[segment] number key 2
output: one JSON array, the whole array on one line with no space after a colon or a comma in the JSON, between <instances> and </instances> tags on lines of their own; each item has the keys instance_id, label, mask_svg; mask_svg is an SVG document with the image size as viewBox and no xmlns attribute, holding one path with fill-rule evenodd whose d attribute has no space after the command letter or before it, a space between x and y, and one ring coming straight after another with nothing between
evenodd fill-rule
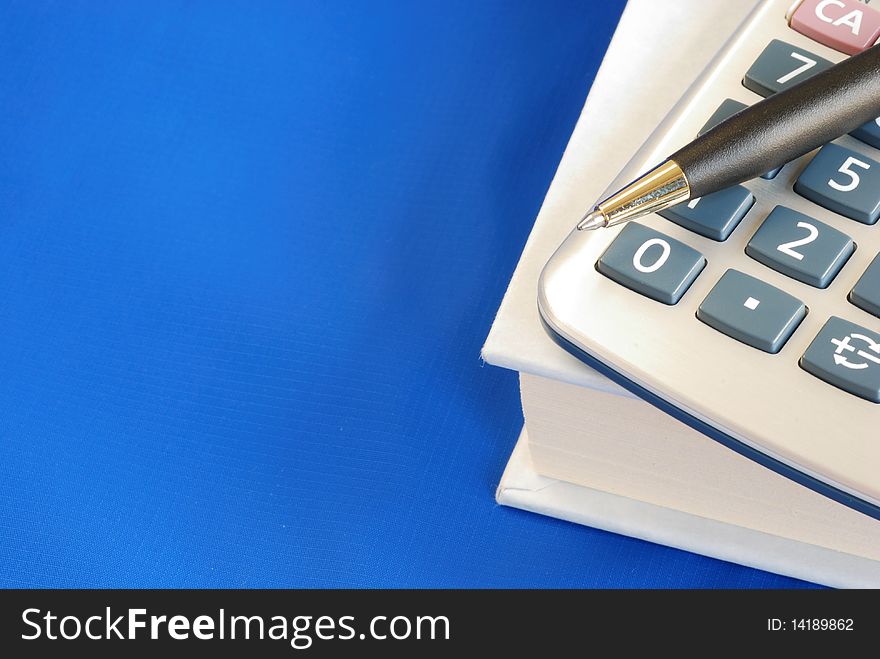
<instances>
[{"instance_id":1,"label":"number key 2","mask_svg":"<svg viewBox=\"0 0 880 659\"><path fill-rule=\"evenodd\" d=\"M794 188L797 193L830 210L865 224L874 225L880 217L880 163L855 152L832 143L823 147L800 175Z\"/></svg>"},{"instance_id":2,"label":"number key 2","mask_svg":"<svg viewBox=\"0 0 880 659\"><path fill-rule=\"evenodd\" d=\"M855 246L851 238L843 233L808 216L783 206L776 206L749 242L745 252L758 261L786 275L815 287L826 288L853 253Z\"/></svg>"}]
</instances>

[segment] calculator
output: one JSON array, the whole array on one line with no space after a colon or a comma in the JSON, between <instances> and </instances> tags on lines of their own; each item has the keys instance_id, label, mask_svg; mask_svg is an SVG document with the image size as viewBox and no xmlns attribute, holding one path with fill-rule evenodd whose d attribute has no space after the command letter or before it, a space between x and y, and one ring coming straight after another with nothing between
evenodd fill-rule
<instances>
[{"instance_id":1,"label":"calculator","mask_svg":"<svg viewBox=\"0 0 880 659\"><path fill-rule=\"evenodd\" d=\"M548 332L560 345L634 393L723 444L781 474L874 518L880 519L880 177L880 118L762 177L615 227L594 231L572 231L545 266L538 287L538 308ZM759 4L608 190L613 193L716 124L749 105L789 87L880 40L880 5L849 0L766 0Z\"/></svg>"}]
</instances>

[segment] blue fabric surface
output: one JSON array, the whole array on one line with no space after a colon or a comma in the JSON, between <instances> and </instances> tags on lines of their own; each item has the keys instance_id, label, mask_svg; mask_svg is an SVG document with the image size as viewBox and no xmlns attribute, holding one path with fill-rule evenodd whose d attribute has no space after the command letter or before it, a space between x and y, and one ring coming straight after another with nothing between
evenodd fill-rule
<instances>
[{"instance_id":1,"label":"blue fabric surface","mask_svg":"<svg viewBox=\"0 0 880 659\"><path fill-rule=\"evenodd\" d=\"M25 2L0 6L0 434L0 584L7 586L169 586L219 587L366 586L735 587L800 586L796 581L495 505L492 495L521 425L516 374L479 364L479 350L623 6L621 2Z\"/></svg>"}]
</instances>

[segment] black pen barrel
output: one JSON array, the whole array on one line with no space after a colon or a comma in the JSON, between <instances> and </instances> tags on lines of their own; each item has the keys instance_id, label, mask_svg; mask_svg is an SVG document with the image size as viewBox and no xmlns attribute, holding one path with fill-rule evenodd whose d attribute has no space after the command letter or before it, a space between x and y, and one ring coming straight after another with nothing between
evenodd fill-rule
<instances>
[{"instance_id":1,"label":"black pen barrel","mask_svg":"<svg viewBox=\"0 0 880 659\"><path fill-rule=\"evenodd\" d=\"M877 45L809 78L785 91L775 94L736 114L707 132L668 158L677 163L686 176L690 189L690 197L694 198L746 181L785 164L880 116L880 45Z\"/></svg>"}]
</instances>

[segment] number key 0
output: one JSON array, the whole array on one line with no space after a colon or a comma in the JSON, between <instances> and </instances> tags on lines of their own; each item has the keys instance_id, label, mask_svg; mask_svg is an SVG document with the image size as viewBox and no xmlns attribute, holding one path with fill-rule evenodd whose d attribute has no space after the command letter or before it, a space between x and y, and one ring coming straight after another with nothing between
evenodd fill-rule
<instances>
[{"instance_id":1,"label":"number key 0","mask_svg":"<svg viewBox=\"0 0 880 659\"><path fill-rule=\"evenodd\" d=\"M600 273L636 292L668 305L673 305L677 303L705 266L707 260L694 249L664 234L634 222L629 222L609 246L599 259L596 266Z\"/></svg>"}]
</instances>

